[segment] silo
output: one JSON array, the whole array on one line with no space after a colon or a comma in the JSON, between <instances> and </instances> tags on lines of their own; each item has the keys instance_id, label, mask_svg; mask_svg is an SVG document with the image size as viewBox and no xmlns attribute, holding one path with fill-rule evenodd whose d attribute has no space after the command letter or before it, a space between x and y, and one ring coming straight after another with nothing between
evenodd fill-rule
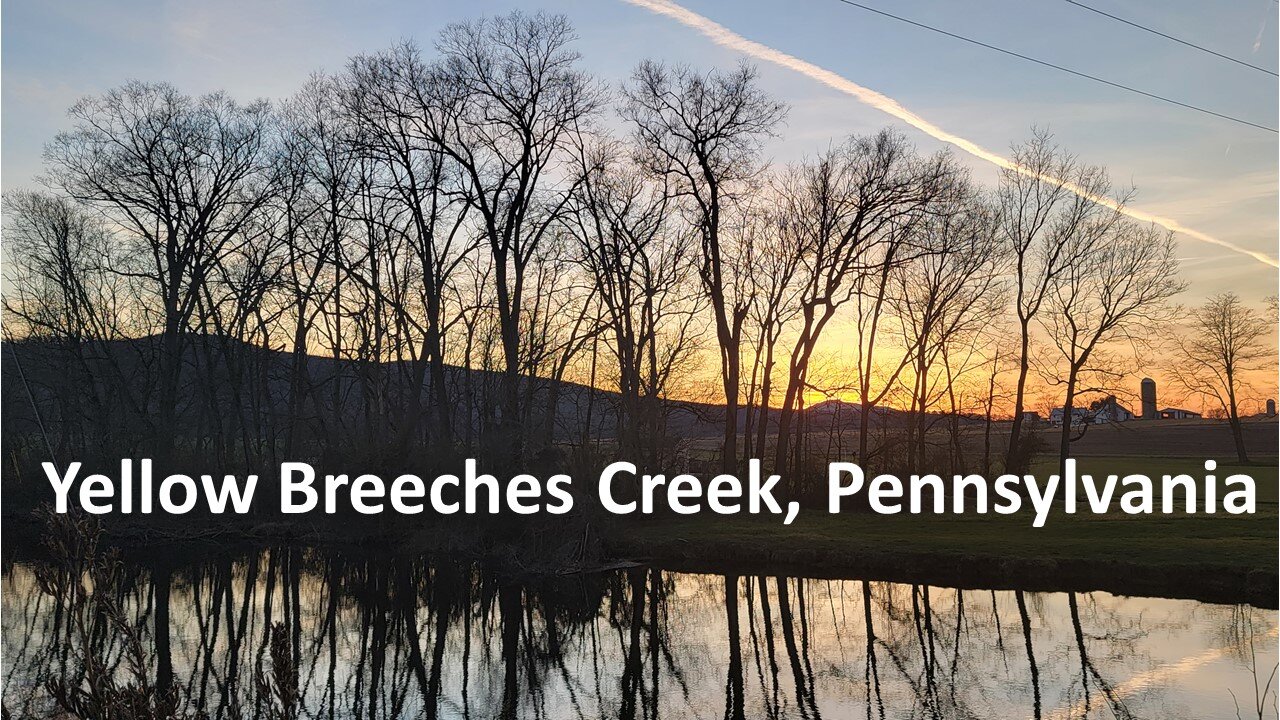
<instances>
[{"instance_id":1,"label":"silo","mask_svg":"<svg viewBox=\"0 0 1280 720\"><path fill-rule=\"evenodd\" d=\"M1156 385L1155 381L1150 378L1144 378L1141 382L1141 418L1147 420L1156 419L1158 415L1157 408Z\"/></svg>"}]
</instances>

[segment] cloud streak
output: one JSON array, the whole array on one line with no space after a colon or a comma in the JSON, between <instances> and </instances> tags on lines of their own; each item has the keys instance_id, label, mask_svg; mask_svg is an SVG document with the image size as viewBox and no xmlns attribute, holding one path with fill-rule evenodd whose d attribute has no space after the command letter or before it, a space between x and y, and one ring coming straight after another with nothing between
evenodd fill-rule
<instances>
[{"instance_id":1,"label":"cloud streak","mask_svg":"<svg viewBox=\"0 0 1280 720\"><path fill-rule=\"evenodd\" d=\"M1001 155L940 127L903 106L894 99L852 81L836 73L794 56L746 38L708 18L667 0L625 0L631 4L672 19L699 32L718 45L799 73L898 119L938 140L952 145L969 154L1002 168L1057 184L1080 196L1107 207L1118 210L1128 216L1249 257L1274 268L1280 268L1280 262L1270 256L1185 226L1178 221L1128 206L1123 206L1111 198L1093 194L1076 184L1036 173Z\"/></svg>"},{"instance_id":2,"label":"cloud streak","mask_svg":"<svg viewBox=\"0 0 1280 720\"><path fill-rule=\"evenodd\" d=\"M1151 670L1137 674L1125 681L1113 686L1107 696L1124 699L1153 687L1167 684L1171 681L1207 665L1232 656L1238 651L1235 645L1209 649L1199 654L1185 657L1181 661L1167 663L1156 667ZM1066 720L1084 714L1088 708L1086 701L1080 700L1046 716L1050 720ZM1249 641L1280 637L1280 627L1273 627L1269 632L1251 637Z\"/></svg>"}]
</instances>

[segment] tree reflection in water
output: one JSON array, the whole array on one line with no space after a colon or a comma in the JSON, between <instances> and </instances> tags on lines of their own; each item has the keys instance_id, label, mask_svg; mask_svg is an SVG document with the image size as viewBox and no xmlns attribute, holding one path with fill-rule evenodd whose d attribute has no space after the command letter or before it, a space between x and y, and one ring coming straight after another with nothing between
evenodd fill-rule
<instances>
[{"instance_id":1,"label":"tree reflection in water","mask_svg":"<svg viewBox=\"0 0 1280 720\"><path fill-rule=\"evenodd\" d=\"M133 564L92 548L72 548L88 560L66 563L8 561L4 570L4 708L15 717L57 716L69 704L90 715L113 703L142 702L157 717L266 718L616 718L630 720L669 717L783 718L1156 717L1236 717L1236 707L1274 712L1275 612L1248 607L1085 594L969 591L882 582L679 574L641 567L590 575L520 578L441 558L406 558L276 546L266 550L199 562ZM1012 621L1022 638L1009 640Z\"/></svg>"}]
</instances>

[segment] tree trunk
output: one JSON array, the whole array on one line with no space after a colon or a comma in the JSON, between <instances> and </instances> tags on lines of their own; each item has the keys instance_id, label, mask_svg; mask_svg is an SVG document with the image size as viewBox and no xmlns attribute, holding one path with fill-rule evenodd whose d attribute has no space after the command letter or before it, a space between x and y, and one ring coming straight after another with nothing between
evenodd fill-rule
<instances>
[{"instance_id":1,"label":"tree trunk","mask_svg":"<svg viewBox=\"0 0 1280 720\"><path fill-rule=\"evenodd\" d=\"M1018 379L1016 389L1014 410L1005 463L1005 472L1018 472L1024 469L1025 459L1021 457L1021 449L1020 445L1023 420L1026 382L1029 371L1029 329L1027 320L1021 320L1021 338Z\"/></svg>"},{"instance_id":2,"label":"tree trunk","mask_svg":"<svg viewBox=\"0 0 1280 720\"><path fill-rule=\"evenodd\" d=\"M1242 464L1248 464L1249 460L1244 444L1242 424L1239 416L1236 395L1234 389L1234 377L1229 377L1229 386L1228 401L1229 420L1238 461Z\"/></svg>"},{"instance_id":3,"label":"tree trunk","mask_svg":"<svg viewBox=\"0 0 1280 720\"><path fill-rule=\"evenodd\" d=\"M1069 456L1073 421L1074 402L1078 373L1078 366L1073 365L1069 372L1063 406L1063 423L1060 437L1058 465L1060 478L1065 476L1065 462Z\"/></svg>"}]
</instances>

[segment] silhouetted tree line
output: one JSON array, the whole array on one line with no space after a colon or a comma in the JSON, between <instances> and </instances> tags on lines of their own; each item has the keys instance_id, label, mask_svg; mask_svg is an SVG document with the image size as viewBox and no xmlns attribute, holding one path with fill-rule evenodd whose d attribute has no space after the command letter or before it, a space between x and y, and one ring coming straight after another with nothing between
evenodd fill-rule
<instances>
[{"instance_id":1,"label":"silhouetted tree line","mask_svg":"<svg viewBox=\"0 0 1280 720\"><path fill-rule=\"evenodd\" d=\"M852 455L871 466L937 470L1027 466L1027 379L1034 371L1060 384L1067 407L1117 374L1113 342L1140 342L1180 287L1171 236L1124 218L1103 170L1085 166L1039 133L1019 147L996 189L979 188L949 153L923 155L895 131L851 137L800 163L772 169L761 149L782 127L788 108L764 93L751 66L705 72L646 60L620 88L611 89L583 69L565 17L515 14L449 26L428 53L410 42L352 59L341 73L315 76L292 99L241 103L222 92L193 97L168 84L132 82L71 107L72 126L45 147L48 189L7 195L6 327L10 341L7 412L23 414L25 432L6 432L10 447L32 456L198 456L252 467L295 458L381 459L482 457L498 470L554 460L570 448L611 447L611 453L655 467L688 448L669 430L673 396L696 396L703 360L717 368L721 442L709 462L733 471L748 457L764 457L800 491L816 458ZM827 398L851 398L848 441L843 421L812 433L816 411L844 412L845 402L812 404ZM991 419L1006 402L1014 407L1012 437L992 444Z\"/></svg>"}]
</instances>

